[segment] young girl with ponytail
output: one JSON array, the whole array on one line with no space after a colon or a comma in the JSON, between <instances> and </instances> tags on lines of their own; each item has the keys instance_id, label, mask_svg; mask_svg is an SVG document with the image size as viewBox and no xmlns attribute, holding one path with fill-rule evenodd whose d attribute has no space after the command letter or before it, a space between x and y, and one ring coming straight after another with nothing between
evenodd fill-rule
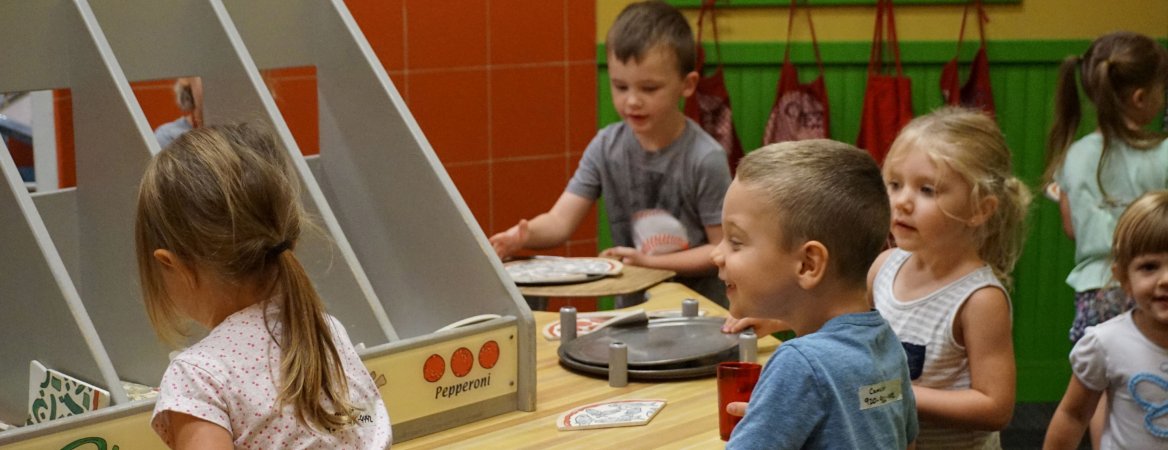
<instances>
[{"instance_id":1,"label":"young girl with ponytail","mask_svg":"<svg viewBox=\"0 0 1168 450\"><path fill-rule=\"evenodd\" d=\"M1130 309L1134 304L1119 286L1107 286L1111 279L1110 246L1117 219L1128 205L1145 192L1168 188L1168 150L1164 134L1145 129L1163 111L1168 70L1168 50L1146 36L1130 32L1117 32L1098 37L1083 54L1067 57L1060 68L1055 103L1055 121L1049 137L1047 177L1058 183L1065 230L1076 242L1075 266L1065 281L1076 291L1076 313L1070 336L1072 342L1077 342L1087 327L1103 322ZM1097 129L1078 140L1074 140L1082 116L1078 91L1079 85L1096 111Z\"/></svg>"},{"instance_id":2,"label":"young girl with ponytail","mask_svg":"<svg viewBox=\"0 0 1168 450\"><path fill-rule=\"evenodd\" d=\"M203 127L184 134L151 161L140 184L135 232L141 282L148 316L160 337L173 344L184 333L183 322L192 321L210 330L206 337L177 355L167 368L152 419L153 428L171 448L388 448L392 437L388 416L378 390L339 321L327 314L321 300L293 252L303 229L308 226L298 196L298 185L287 156L270 135L247 125Z\"/></svg>"}]
</instances>

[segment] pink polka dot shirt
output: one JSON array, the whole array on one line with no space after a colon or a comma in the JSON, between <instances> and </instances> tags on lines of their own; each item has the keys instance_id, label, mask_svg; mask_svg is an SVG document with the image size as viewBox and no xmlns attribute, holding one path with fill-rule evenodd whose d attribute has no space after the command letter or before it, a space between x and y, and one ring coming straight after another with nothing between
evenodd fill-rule
<instances>
[{"instance_id":1,"label":"pink polka dot shirt","mask_svg":"<svg viewBox=\"0 0 1168 450\"><path fill-rule=\"evenodd\" d=\"M274 329L271 335L265 327L263 312L258 304L236 312L211 331L207 337L178 355L169 365L160 386L161 391L153 413L152 426L164 439L170 434L166 411L184 413L221 426L231 433L236 449L385 449L392 442L389 417L377 388L354 348L340 322L330 316L334 334L334 343L342 358L348 382L350 400L360 410L357 424L326 434L297 422L291 405L278 406L277 400L282 378L280 372L281 350L271 336L280 336L275 306L269 306L267 324Z\"/></svg>"}]
</instances>

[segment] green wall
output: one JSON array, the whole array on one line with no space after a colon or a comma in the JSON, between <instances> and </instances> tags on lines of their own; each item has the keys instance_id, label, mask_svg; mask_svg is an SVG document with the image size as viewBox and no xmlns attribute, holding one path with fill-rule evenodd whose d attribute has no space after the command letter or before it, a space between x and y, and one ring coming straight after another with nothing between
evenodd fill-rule
<instances>
[{"instance_id":1,"label":"green wall","mask_svg":"<svg viewBox=\"0 0 1168 450\"><path fill-rule=\"evenodd\" d=\"M1045 136L1052 120L1053 94L1058 65L1065 56L1082 52L1089 41L995 41L987 44L997 117L1013 153L1016 173L1033 188L1036 197L1028 219L1029 233L1023 255L1015 270L1015 288L1013 293L1014 331L1018 371L1018 401L1056 401L1061 398L1070 374L1067 355L1071 347L1066 334L1073 317L1073 291L1062 282L1073 265L1074 244L1063 234L1057 205L1041 196L1037 186L1043 170ZM761 144L763 128L773 102L783 47L781 43L723 43L721 49L727 85L739 136L748 152ZM870 43L821 43L825 67L825 79L830 105L832 138L854 143L858 131ZM914 112L921 115L941 105L939 78L942 65L956 54L956 42L903 42L901 48L905 73L912 79ZM598 85L599 122L602 126L620 119L612 107L603 48L600 44L597 52L599 72ZM792 61L799 66L804 83L815 76L815 66L810 44L798 43L792 47ZM600 247L608 247L606 220L602 216ZM967 42L962 61L968 61L977 47ZM1094 127L1093 123L1085 123L1081 132Z\"/></svg>"}]
</instances>

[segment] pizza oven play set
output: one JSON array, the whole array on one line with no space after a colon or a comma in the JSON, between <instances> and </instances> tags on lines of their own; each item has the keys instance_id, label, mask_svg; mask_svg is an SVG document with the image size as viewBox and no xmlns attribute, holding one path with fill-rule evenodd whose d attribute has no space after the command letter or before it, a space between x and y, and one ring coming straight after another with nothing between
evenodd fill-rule
<instances>
[{"instance_id":1,"label":"pizza oven play set","mask_svg":"<svg viewBox=\"0 0 1168 450\"><path fill-rule=\"evenodd\" d=\"M155 448L161 444L148 427L153 400L131 400L137 387L158 386L169 355L150 327L139 294L132 234L137 185L148 159L160 149L128 83L186 76L201 76L205 87L204 108L207 123L259 121L273 129L296 163L306 208L323 232L306 233L296 251L333 314L344 324L387 400L397 442L513 410L533 411L535 404L535 328L532 316L387 75L341 0L73 0L6 3L0 21L0 59L20 69L0 71L0 92L69 89L72 101L77 188L29 194L11 158L0 158L5 183L0 192L0 292L4 292L0 352L0 421L19 426L0 432L0 449L91 448ZM260 70L306 66L316 70L320 155L304 158L261 77ZM494 318L451 329L445 325L483 314ZM30 425L30 388L36 396L35 424ZM30 382L30 368L44 379Z\"/></svg>"}]
</instances>

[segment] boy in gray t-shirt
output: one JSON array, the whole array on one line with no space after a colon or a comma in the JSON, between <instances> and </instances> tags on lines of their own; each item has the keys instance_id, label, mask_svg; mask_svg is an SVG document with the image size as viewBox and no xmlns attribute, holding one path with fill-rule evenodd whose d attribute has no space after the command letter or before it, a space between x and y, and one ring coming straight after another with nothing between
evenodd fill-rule
<instances>
[{"instance_id":1,"label":"boy in gray t-shirt","mask_svg":"<svg viewBox=\"0 0 1168 450\"><path fill-rule=\"evenodd\" d=\"M657 0L630 4L616 20L606 39L613 104L623 121L603 128L589 145L566 189L550 210L489 238L498 256L507 257L524 248L535 249L558 246L568 239L602 194L615 247L603 251L600 255L618 257L626 264L676 271L681 282L726 307L725 287L718 279L709 253L721 239L721 205L731 177L726 156L720 145L678 109L679 100L692 94L699 76L694 70L694 40L688 23L676 8Z\"/></svg>"}]
</instances>

